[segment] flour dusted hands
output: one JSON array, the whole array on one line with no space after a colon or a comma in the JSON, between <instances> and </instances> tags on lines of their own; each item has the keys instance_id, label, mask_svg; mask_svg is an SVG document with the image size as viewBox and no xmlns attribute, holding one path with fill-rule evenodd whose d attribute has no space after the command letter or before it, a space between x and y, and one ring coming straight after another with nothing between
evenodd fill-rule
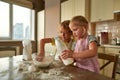
<instances>
[{"instance_id":1,"label":"flour dusted hands","mask_svg":"<svg viewBox=\"0 0 120 80\"><path fill-rule=\"evenodd\" d=\"M36 58L37 61L42 61L44 57L43 55L39 54Z\"/></svg>"},{"instance_id":2,"label":"flour dusted hands","mask_svg":"<svg viewBox=\"0 0 120 80\"><path fill-rule=\"evenodd\" d=\"M69 65L73 63L74 61L74 59L72 57L72 51L70 50L66 50L62 51L62 53L61 58L63 62L65 65Z\"/></svg>"},{"instance_id":3,"label":"flour dusted hands","mask_svg":"<svg viewBox=\"0 0 120 80\"><path fill-rule=\"evenodd\" d=\"M43 61L39 61L35 60L34 63L37 67L45 67L43 68L48 67L52 64L53 61L53 58L50 56L46 56L41 60Z\"/></svg>"},{"instance_id":4,"label":"flour dusted hands","mask_svg":"<svg viewBox=\"0 0 120 80\"><path fill-rule=\"evenodd\" d=\"M71 50L65 50L63 51L62 52L61 57L62 59L73 58L73 51Z\"/></svg>"}]
</instances>

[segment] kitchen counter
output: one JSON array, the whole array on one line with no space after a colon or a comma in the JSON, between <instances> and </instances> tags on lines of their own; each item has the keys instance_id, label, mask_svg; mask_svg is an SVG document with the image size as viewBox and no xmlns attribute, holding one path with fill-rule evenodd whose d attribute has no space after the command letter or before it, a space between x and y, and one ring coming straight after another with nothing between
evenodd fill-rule
<instances>
[{"instance_id":1,"label":"kitchen counter","mask_svg":"<svg viewBox=\"0 0 120 80\"><path fill-rule=\"evenodd\" d=\"M17 67L17 63L18 61L22 61L22 55L20 56L8 57L4 58L0 58L0 62L1 60L0 64L1 68L0 69L0 80L115 80L108 77L104 76L103 75L92 72L82 69L80 69L76 67L71 65L69 66L65 66L60 62L54 61L52 65L51 66L47 68L43 68L42 70L42 68L35 72L31 72L33 73L26 71L28 70L22 71L18 71ZM29 65L31 65L30 62Z\"/></svg>"},{"instance_id":2,"label":"kitchen counter","mask_svg":"<svg viewBox=\"0 0 120 80\"><path fill-rule=\"evenodd\" d=\"M116 45L104 44L103 44L98 47L107 47L116 48L120 48L120 46Z\"/></svg>"}]
</instances>

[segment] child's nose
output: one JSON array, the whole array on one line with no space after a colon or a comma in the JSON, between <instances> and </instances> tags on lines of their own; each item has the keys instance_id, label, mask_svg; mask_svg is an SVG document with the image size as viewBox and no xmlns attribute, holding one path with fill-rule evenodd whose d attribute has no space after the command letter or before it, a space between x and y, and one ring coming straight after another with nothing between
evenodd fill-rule
<instances>
[{"instance_id":1,"label":"child's nose","mask_svg":"<svg viewBox=\"0 0 120 80\"><path fill-rule=\"evenodd\" d=\"M62 33L62 36L65 36L65 33Z\"/></svg>"},{"instance_id":2,"label":"child's nose","mask_svg":"<svg viewBox=\"0 0 120 80\"><path fill-rule=\"evenodd\" d=\"M77 33L73 32L73 36L74 35Z\"/></svg>"}]
</instances>

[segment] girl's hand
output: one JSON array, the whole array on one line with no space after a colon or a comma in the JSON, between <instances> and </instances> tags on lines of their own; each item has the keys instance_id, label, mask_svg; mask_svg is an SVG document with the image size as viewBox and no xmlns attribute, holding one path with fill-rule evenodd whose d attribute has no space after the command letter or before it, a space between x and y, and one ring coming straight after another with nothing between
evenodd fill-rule
<instances>
[{"instance_id":1,"label":"girl's hand","mask_svg":"<svg viewBox=\"0 0 120 80\"><path fill-rule=\"evenodd\" d=\"M63 59L72 58L73 52L72 50L66 50L62 51L61 59L62 58Z\"/></svg>"},{"instance_id":2,"label":"girl's hand","mask_svg":"<svg viewBox=\"0 0 120 80\"><path fill-rule=\"evenodd\" d=\"M62 61L62 57L60 56L59 55L59 60Z\"/></svg>"},{"instance_id":3,"label":"girl's hand","mask_svg":"<svg viewBox=\"0 0 120 80\"><path fill-rule=\"evenodd\" d=\"M39 54L36 58L37 61L42 61L44 57L45 56L43 56Z\"/></svg>"}]
</instances>

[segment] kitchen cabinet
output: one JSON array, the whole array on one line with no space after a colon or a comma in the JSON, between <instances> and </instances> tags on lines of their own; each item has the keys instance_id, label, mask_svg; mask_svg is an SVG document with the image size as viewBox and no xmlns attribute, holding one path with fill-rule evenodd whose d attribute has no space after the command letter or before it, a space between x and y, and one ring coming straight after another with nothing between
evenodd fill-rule
<instances>
[{"instance_id":1,"label":"kitchen cabinet","mask_svg":"<svg viewBox=\"0 0 120 80\"><path fill-rule=\"evenodd\" d=\"M120 48L107 47L106 49L105 47L105 53L110 53L119 54L120 52Z\"/></svg>"},{"instance_id":2,"label":"kitchen cabinet","mask_svg":"<svg viewBox=\"0 0 120 80\"><path fill-rule=\"evenodd\" d=\"M85 16L85 0L72 0L75 1L75 9L74 7L75 11L75 15L80 15Z\"/></svg>"},{"instance_id":3,"label":"kitchen cabinet","mask_svg":"<svg viewBox=\"0 0 120 80\"><path fill-rule=\"evenodd\" d=\"M113 47L107 46L109 47L98 47L98 52L104 52L106 54L111 53L116 54L120 54L120 48L118 47ZM100 70L100 73L106 76L111 77L112 73L113 65L113 63L111 63L105 67L101 72ZM104 64L106 61L104 60L99 60L100 65ZM116 78L118 78L117 76Z\"/></svg>"},{"instance_id":4,"label":"kitchen cabinet","mask_svg":"<svg viewBox=\"0 0 120 80\"><path fill-rule=\"evenodd\" d=\"M68 20L70 20L73 16L80 15L85 16L85 0L69 0L67 1L66 1L62 3L61 4L61 21Z\"/></svg>"},{"instance_id":5,"label":"kitchen cabinet","mask_svg":"<svg viewBox=\"0 0 120 80\"><path fill-rule=\"evenodd\" d=\"M108 53L119 54L120 48L107 47L106 49L105 47L105 53L107 54ZM104 70L104 74L109 77L112 75L113 63L110 63Z\"/></svg>"},{"instance_id":6,"label":"kitchen cabinet","mask_svg":"<svg viewBox=\"0 0 120 80\"><path fill-rule=\"evenodd\" d=\"M61 21L66 20L67 20L71 19L74 15L74 0L71 0L61 3Z\"/></svg>"},{"instance_id":7,"label":"kitchen cabinet","mask_svg":"<svg viewBox=\"0 0 120 80\"><path fill-rule=\"evenodd\" d=\"M100 53L104 53L105 52L105 48L103 47L98 47L98 52Z\"/></svg>"},{"instance_id":8,"label":"kitchen cabinet","mask_svg":"<svg viewBox=\"0 0 120 80\"><path fill-rule=\"evenodd\" d=\"M120 11L120 0L114 0L114 11Z\"/></svg>"},{"instance_id":9,"label":"kitchen cabinet","mask_svg":"<svg viewBox=\"0 0 120 80\"><path fill-rule=\"evenodd\" d=\"M113 10L114 0L91 0L91 22L92 22L102 21L109 20L113 19Z\"/></svg>"},{"instance_id":10,"label":"kitchen cabinet","mask_svg":"<svg viewBox=\"0 0 120 80\"><path fill-rule=\"evenodd\" d=\"M103 47L98 47L98 53L104 53L105 52L105 48ZM99 64L99 65L103 65L104 61L105 60L99 59L98 58ZM103 74L104 72L104 70L100 70L100 73Z\"/></svg>"}]
</instances>

